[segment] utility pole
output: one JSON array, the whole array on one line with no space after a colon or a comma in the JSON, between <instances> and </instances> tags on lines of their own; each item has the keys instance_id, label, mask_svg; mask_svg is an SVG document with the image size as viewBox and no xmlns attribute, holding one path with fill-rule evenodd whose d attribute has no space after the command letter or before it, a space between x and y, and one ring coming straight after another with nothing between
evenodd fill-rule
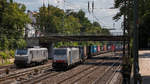
<instances>
[{"instance_id":1,"label":"utility pole","mask_svg":"<svg viewBox=\"0 0 150 84\"><path fill-rule=\"evenodd\" d=\"M123 40L123 65L126 65L127 62L126 62L125 49L125 43L126 41L124 37ZM125 37L126 24L126 19L127 21L126 17L127 13L126 15L126 9L124 15L123 30L123 34ZM125 8L127 8L127 5L126 0L124 2Z\"/></svg>"},{"instance_id":2,"label":"utility pole","mask_svg":"<svg viewBox=\"0 0 150 84\"><path fill-rule=\"evenodd\" d=\"M130 11L130 7L131 3L130 5L131 0L128 0L128 5L127 18L127 24L128 22L127 26L128 36L128 58L129 60L131 56L130 51L130 43L131 35L130 28L131 30L130 25L130 19L131 21L130 17L131 15Z\"/></svg>"},{"instance_id":3,"label":"utility pole","mask_svg":"<svg viewBox=\"0 0 150 84\"><path fill-rule=\"evenodd\" d=\"M134 66L134 84L135 84L139 83L136 81L138 81L137 76L139 74L139 70L138 59L138 0L133 0L134 2L134 10L133 8L134 12L133 10L134 14L134 22L133 35L133 50L134 64L133 63Z\"/></svg>"}]
</instances>

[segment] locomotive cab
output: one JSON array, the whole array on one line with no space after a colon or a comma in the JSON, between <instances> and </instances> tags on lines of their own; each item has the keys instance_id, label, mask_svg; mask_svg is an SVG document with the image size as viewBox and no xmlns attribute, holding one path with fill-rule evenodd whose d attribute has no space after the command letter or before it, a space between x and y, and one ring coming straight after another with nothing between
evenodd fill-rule
<instances>
[{"instance_id":1,"label":"locomotive cab","mask_svg":"<svg viewBox=\"0 0 150 84\"><path fill-rule=\"evenodd\" d=\"M52 65L54 69L59 68L65 69L72 66L73 65L77 64L82 62L82 57L81 59L79 48L55 48L54 51L53 61Z\"/></svg>"},{"instance_id":2,"label":"locomotive cab","mask_svg":"<svg viewBox=\"0 0 150 84\"><path fill-rule=\"evenodd\" d=\"M28 63L28 50L26 49L18 49L17 51L16 49L15 58L15 64L18 65L19 65L23 64L24 65Z\"/></svg>"},{"instance_id":3,"label":"locomotive cab","mask_svg":"<svg viewBox=\"0 0 150 84\"><path fill-rule=\"evenodd\" d=\"M30 48L26 49L17 49L15 55L15 59L14 63L19 67L31 65L36 65L43 64L48 61L48 52L47 48Z\"/></svg>"},{"instance_id":4,"label":"locomotive cab","mask_svg":"<svg viewBox=\"0 0 150 84\"><path fill-rule=\"evenodd\" d=\"M69 51L69 49L67 48L58 48L54 49L53 63L52 66L56 68L67 67L68 66L67 59L68 56L66 55L70 54Z\"/></svg>"}]
</instances>

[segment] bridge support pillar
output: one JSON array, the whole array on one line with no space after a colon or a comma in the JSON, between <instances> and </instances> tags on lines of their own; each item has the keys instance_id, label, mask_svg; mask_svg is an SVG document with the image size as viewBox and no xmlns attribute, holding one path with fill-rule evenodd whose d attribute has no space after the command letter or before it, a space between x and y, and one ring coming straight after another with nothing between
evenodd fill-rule
<instances>
[{"instance_id":1,"label":"bridge support pillar","mask_svg":"<svg viewBox=\"0 0 150 84\"><path fill-rule=\"evenodd\" d=\"M40 39L39 45L42 47L44 47L48 49L48 58L51 59L52 59L53 55L53 49L54 43L52 42L42 42Z\"/></svg>"},{"instance_id":2,"label":"bridge support pillar","mask_svg":"<svg viewBox=\"0 0 150 84\"><path fill-rule=\"evenodd\" d=\"M51 42L50 43L49 42L47 46L48 50L48 58L51 59L52 59L54 51L53 47L54 49L54 44L55 43Z\"/></svg>"}]
</instances>

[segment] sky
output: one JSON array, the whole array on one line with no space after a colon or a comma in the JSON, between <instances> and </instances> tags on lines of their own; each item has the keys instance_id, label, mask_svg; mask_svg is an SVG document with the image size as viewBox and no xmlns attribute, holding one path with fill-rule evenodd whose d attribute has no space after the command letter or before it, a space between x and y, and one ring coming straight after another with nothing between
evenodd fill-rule
<instances>
[{"instance_id":1,"label":"sky","mask_svg":"<svg viewBox=\"0 0 150 84\"><path fill-rule=\"evenodd\" d=\"M15 0L13 1L17 2L22 3L26 5L27 6L27 10L35 11L39 11L38 10L43 4L43 3L47 5L48 3L54 6L56 6L60 8L65 10L67 9L71 9L75 11L77 11L81 9L86 13L86 17L88 17L91 22L95 21L99 22L102 27L110 29L115 28L115 30L111 30L111 32L122 32L121 25L123 19L120 20L116 22L111 18L118 12L120 11L117 9L110 9L112 6L113 8L114 0ZM89 1L90 5L90 9L92 9L92 1L94 1L94 9L93 13L89 13L88 10L88 1Z\"/></svg>"}]
</instances>

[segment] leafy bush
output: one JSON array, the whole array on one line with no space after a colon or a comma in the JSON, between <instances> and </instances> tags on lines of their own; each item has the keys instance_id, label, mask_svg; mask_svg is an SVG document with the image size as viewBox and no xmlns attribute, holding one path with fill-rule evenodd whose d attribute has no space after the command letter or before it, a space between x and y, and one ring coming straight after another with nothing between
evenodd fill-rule
<instances>
[{"instance_id":1,"label":"leafy bush","mask_svg":"<svg viewBox=\"0 0 150 84\"><path fill-rule=\"evenodd\" d=\"M2 62L1 61L0 66L1 64L2 63L2 65L8 64L12 63L7 59L14 58L15 51L13 50L8 51L10 50L4 50L6 51L0 51L0 59L2 59Z\"/></svg>"},{"instance_id":2,"label":"leafy bush","mask_svg":"<svg viewBox=\"0 0 150 84\"><path fill-rule=\"evenodd\" d=\"M9 52L9 56L13 58L14 58L15 52L14 50L10 50Z\"/></svg>"},{"instance_id":3,"label":"leafy bush","mask_svg":"<svg viewBox=\"0 0 150 84\"><path fill-rule=\"evenodd\" d=\"M0 50L4 50L8 49L9 43L9 42L6 36L2 36L0 40Z\"/></svg>"},{"instance_id":4,"label":"leafy bush","mask_svg":"<svg viewBox=\"0 0 150 84\"><path fill-rule=\"evenodd\" d=\"M4 50L6 51L1 51L0 53L0 57L5 60L8 59L13 58L15 54L15 51L13 50L7 51L9 50Z\"/></svg>"},{"instance_id":5,"label":"leafy bush","mask_svg":"<svg viewBox=\"0 0 150 84\"><path fill-rule=\"evenodd\" d=\"M0 57L5 60L9 57L8 56L5 52L0 52Z\"/></svg>"}]
</instances>

